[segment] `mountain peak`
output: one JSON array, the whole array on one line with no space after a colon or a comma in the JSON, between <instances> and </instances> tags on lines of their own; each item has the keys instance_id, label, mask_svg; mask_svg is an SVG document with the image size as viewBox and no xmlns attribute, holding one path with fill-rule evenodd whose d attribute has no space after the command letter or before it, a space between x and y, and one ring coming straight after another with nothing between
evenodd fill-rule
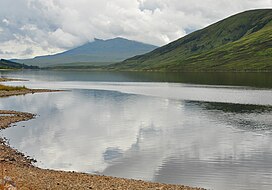
<instances>
[{"instance_id":1,"label":"mountain peak","mask_svg":"<svg viewBox=\"0 0 272 190\"><path fill-rule=\"evenodd\" d=\"M125 38L119 37L115 37L117 38L109 39L110 40L122 40L131 41Z\"/></svg>"},{"instance_id":2,"label":"mountain peak","mask_svg":"<svg viewBox=\"0 0 272 190\"><path fill-rule=\"evenodd\" d=\"M30 64L34 65L45 66L57 64L70 63L86 62L91 63L110 63L119 62L131 57L149 52L157 48L156 46L126 39L125 38L117 37L118 38L109 39L105 40L96 38L92 41L70 50L57 54L49 56L45 56L37 57L33 59L23 60L16 60L21 63Z\"/></svg>"},{"instance_id":3,"label":"mountain peak","mask_svg":"<svg viewBox=\"0 0 272 190\"><path fill-rule=\"evenodd\" d=\"M105 41L103 39L95 38L94 37L94 41ZM91 43L93 42L88 42Z\"/></svg>"}]
</instances>

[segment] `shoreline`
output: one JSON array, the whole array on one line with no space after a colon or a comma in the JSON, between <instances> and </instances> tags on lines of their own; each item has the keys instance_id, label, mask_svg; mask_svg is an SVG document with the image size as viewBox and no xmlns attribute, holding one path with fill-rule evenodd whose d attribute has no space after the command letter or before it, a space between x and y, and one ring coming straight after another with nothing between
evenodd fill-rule
<instances>
[{"instance_id":1,"label":"shoreline","mask_svg":"<svg viewBox=\"0 0 272 190\"><path fill-rule=\"evenodd\" d=\"M0 189L6 189L10 188L17 189L36 189L34 190L43 189L95 189L99 190L104 189L150 189L155 190L159 189L184 190L205 190L202 188L197 188L181 185L176 185L148 182L140 180L128 179L107 176L103 176L83 173L73 172L57 171L46 169L41 169L33 165L35 160L12 148L6 143L6 139L0 138ZM0 110L0 131L5 129L18 122L36 118L34 114L14 111ZM4 91L0 91L0 98L4 97L37 93L46 92L58 92L57 90L35 89L22 89L24 90ZM6 81L13 81L18 79L6 79ZM1 187L1 180L6 185ZM0 82L5 82L1 78Z\"/></svg>"}]
</instances>

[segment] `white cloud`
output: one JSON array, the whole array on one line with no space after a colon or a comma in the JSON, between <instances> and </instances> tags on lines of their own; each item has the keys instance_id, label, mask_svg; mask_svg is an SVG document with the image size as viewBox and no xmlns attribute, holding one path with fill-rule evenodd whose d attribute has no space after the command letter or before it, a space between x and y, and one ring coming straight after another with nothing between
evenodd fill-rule
<instances>
[{"instance_id":1,"label":"white cloud","mask_svg":"<svg viewBox=\"0 0 272 190\"><path fill-rule=\"evenodd\" d=\"M121 0L114 0L110 1L104 0L32 0L1 0L0 5L0 28L0 48L1 52L7 52L11 49L14 53L12 57L29 57L37 55L54 53L80 45L94 39L94 37L105 39L119 36L127 38L157 45L163 45L180 37L185 35L188 31L192 31L201 28L235 13L250 9L259 8L271 7L272 0L237 0L232 2L225 0L208 0L204 1L198 0L187 1L183 0ZM22 55L27 49L32 49L32 54ZM11 58L10 54L0 54L0 57Z\"/></svg>"},{"instance_id":2,"label":"white cloud","mask_svg":"<svg viewBox=\"0 0 272 190\"><path fill-rule=\"evenodd\" d=\"M9 20L5 19L2 20L2 21L5 25L9 25Z\"/></svg>"}]
</instances>

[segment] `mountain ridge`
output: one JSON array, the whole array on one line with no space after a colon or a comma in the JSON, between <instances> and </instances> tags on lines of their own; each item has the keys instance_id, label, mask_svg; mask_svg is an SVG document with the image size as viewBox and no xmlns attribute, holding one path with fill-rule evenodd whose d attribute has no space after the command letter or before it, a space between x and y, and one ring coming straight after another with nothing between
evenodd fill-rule
<instances>
[{"instance_id":1,"label":"mountain ridge","mask_svg":"<svg viewBox=\"0 0 272 190\"><path fill-rule=\"evenodd\" d=\"M109 40L96 39L92 42L89 42L78 47L59 53L52 55L38 56L32 59L25 59L19 60L21 59L12 60L17 62L22 63L29 65L33 65L46 66L71 63L96 63L97 65L101 65L113 63L122 61L130 57L148 52L153 50L158 47L153 45L126 39L125 38L117 37L118 38L108 39Z\"/></svg>"}]
</instances>

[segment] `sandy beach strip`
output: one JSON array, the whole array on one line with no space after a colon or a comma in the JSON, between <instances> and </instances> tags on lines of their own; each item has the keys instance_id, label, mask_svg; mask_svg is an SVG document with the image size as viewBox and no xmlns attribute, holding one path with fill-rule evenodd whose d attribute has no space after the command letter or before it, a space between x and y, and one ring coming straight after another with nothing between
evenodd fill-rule
<instances>
[{"instance_id":1,"label":"sandy beach strip","mask_svg":"<svg viewBox=\"0 0 272 190\"><path fill-rule=\"evenodd\" d=\"M180 185L174 185L157 183L147 182L140 180L126 179L113 177L94 175L82 173L72 172L56 171L38 168L33 165L35 161L12 148L7 144L5 139L0 139L0 190L5 189L36 190L53 189L78 189L76 190L85 189L108 190L136 190L140 189L157 190L203 190L203 188L196 188ZM16 122L29 120L34 118L35 114L14 111L0 110L0 130L6 129ZM4 97L16 95L20 95L32 93L45 92L56 92L53 90L40 90L22 89L24 90L10 91L0 91L0 97ZM3 82L0 78L0 82Z\"/></svg>"}]
</instances>

